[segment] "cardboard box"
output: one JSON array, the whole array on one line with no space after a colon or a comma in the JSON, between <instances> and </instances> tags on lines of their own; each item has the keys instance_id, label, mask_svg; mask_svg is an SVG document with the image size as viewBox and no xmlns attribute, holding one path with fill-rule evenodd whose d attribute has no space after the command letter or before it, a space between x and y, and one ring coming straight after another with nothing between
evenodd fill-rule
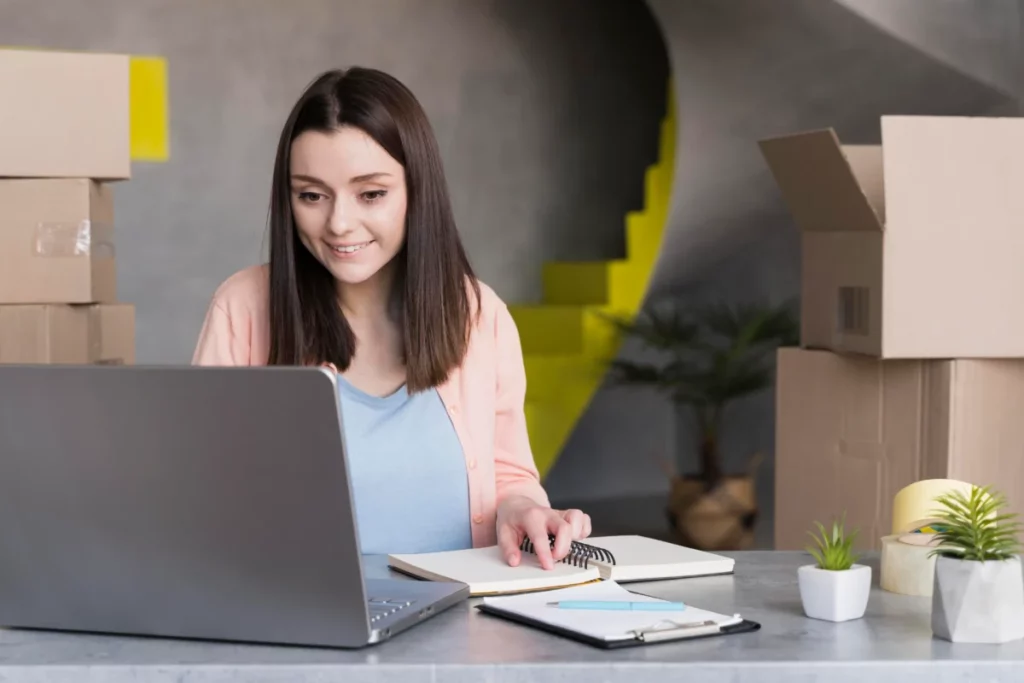
<instances>
[{"instance_id":1,"label":"cardboard box","mask_svg":"<svg viewBox=\"0 0 1024 683\"><path fill-rule=\"evenodd\" d=\"M1019 411L1024 402L1024 359L920 360L885 361L824 351L783 348L777 353L775 504L775 548L804 549L815 520L827 524L845 512L848 525L860 528L856 548L880 550L880 537L891 532L892 501L899 489L921 479L950 478L978 485L991 485L1004 493L1013 512L1024 512L1024 422Z\"/></svg>"},{"instance_id":2,"label":"cardboard box","mask_svg":"<svg viewBox=\"0 0 1024 683\"><path fill-rule=\"evenodd\" d=\"M75 53L39 50L3 49L0 53L0 177L76 177L109 180L130 179L130 158L129 55Z\"/></svg>"},{"instance_id":3,"label":"cardboard box","mask_svg":"<svg viewBox=\"0 0 1024 683\"><path fill-rule=\"evenodd\" d=\"M107 305L0 305L0 363L11 364L135 364L135 307L129 304Z\"/></svg>"},{"instance_id":4,"label":"cardboard box","mask_svg":"<svg viewBox=\"0 0 1024 683\"><path fill-rule=\"evenodd\" d=\"M1024 283L1020 257L1024 249L1024 118L986 118L889 116L881 118L881 146L843 146L831 128L763 140L759 145L802 235L802 346L865 354L881 358L1024 357L1024 308L1018 304Z\"/></svg>"},{"instance_id":5,"label":"cardboard box","mask_svg":"<svg viewBox=\"0 0 1024 683\"><path fill-rule=\"evenodd\" d=\"M109 185L83 179L0 180L0 251L4 264L0 271L0 304L27 303L116 303L116 270L113 237L114 210L112 192Z\"/></svg>"}]
</instances>

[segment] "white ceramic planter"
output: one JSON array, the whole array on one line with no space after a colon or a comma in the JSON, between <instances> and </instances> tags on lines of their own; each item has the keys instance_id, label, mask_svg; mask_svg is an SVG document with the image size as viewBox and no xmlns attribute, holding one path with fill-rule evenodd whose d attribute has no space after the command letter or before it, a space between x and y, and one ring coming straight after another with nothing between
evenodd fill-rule
<instances>
[{"instance_id":1,"label":"white ceramic planter","mask_svg":"<svg viewBox=\"0 0 1024 683\"><path fill-rule=\"evenodd\" d=\"M801 566L798 570L798 585L805 614L809 617L828 621L839 622L861 618L865 612L870 592L872 572L870 566L854 564L849 570L836 571L824 570L814 565Z\"/></svg>"},{"instance_id":2,"label":"white ceramic planter","mask_svg":"<svg viewBox=\"0 0 1024 683\"><path fill-rule=\"evenodd\" d=\"M1020 557L1002 561L968 561L940 556L936 558L931 620L933 633L940 638L955 642L978 643L1001 643L1024 638L1024 580Z\"/></svg>"}]
</instances>

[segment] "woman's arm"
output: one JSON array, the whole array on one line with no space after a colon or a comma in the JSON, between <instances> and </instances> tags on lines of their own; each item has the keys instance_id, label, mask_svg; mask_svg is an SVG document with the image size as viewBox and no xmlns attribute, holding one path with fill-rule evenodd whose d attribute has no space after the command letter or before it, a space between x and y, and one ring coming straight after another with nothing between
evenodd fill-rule
<instances>
[{"instance_id":1,"label":"woman's arm","mask_svg":"<svg viewBox=\"0 0 1024 683\"><path fill-rule=\"evenodd\" d=\"M516 326L506 306L502 304L497 309L495 323L497 370L495 432L495 470L498 505L511 496L524 497L543 507L550 507L549 499L541 484L529 440L525 417L526 379L521 344Z\"/></svg>"},{"instance_id":2,"label":"woman's arm","mask_svg":"<svg viewBox=\"0 0 1024 683\"><path fill-rule=\"evenodd\" d=\"M495 470L497 493L497 511L496 528L498 544L510 565L515 566L521 561L520 543L527 537L533 542L535 553L542 567L549 569L568 554L571 540L587 537L591 532L591 518L578 509L559 511L551 508L548 496L541 484L529 441L525 418L526 379L520 339L514 322L506 306L501 305L496 316L497 383L495 434ZM547 539L554 536L553 547L549 548Z\"/></svg>"}]
</instances>

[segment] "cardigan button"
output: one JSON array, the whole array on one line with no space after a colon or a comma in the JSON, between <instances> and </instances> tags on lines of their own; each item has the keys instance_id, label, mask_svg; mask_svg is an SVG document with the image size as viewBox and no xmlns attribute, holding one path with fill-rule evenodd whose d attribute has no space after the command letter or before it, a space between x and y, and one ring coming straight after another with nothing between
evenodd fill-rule
<instances>
[{"instance_id":1,"label":"cardigan button","mask_svg":"<svg viewBox=\"0 0 1024 683\"><path fill-rule=\"evenodd\" d=\"M483 523L483 519L482 515L476 514L473 518L474 523L479 524Z\"/></svg>"},{"instance_id":2,"label":"cardigan button","mask_svg":"<svg viewBox=\"0 0 1024 683\"><path fill-rule=\"evenodd\" d=\"M475 460L475 459L469 461L468 465L471 470L475 469L477 464Z\"/></svg>"}]
</instances>

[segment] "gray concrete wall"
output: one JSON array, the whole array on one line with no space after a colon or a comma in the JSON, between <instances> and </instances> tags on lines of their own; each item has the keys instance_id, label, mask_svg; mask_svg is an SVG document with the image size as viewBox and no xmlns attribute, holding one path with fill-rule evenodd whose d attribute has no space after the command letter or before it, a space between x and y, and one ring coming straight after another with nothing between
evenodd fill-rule
<instances>
[{"instance_id":1,"label":"gray concrete wall","mask_svg":"<svg viewBox=\"0 0 1024 683\"><path fill-rule=\"evenodd\" d=\"M667 90L669 64L654 19L641 0L363 0L0 0L0 44L163 55L169 62L172 159L166 164L136 166L134 179L116 189L120 297L137 305L137 353L139 363L185 363L191 356L202 317L216 285L235 270L263 259L272 158L281 124L303 87L321 70L357 63L393 72L416 92L434 123L444 155L458 220L470 255L481 277L509 301L531 301L540 297L540 264L552 258L607 258L623 253L623 215L642 204L643 170L656 157L658 128Z\"/></svg>"},{"instance_id":2,"label":"gray concrete wall","mask_svg":"<svg viewBox=\"0 0 1024 683\"><path fill-rule=\"evenodd\" d=\"M762 297L778 301L799 294L799 237L757 147L760 137L832 125L847 142L878 143L878 118L885 113L999 115L1016 113L1014 98L964 74L838 3L822 0L649 0L669 45L679 112L677 163L670 218L650 294L694 301L716 298L736 302ZM659 395L609 387L599 393L547 481L556 499L576 501L622 495L659 495L667 490L667 478L655 461L679 457L684 467L693 468L692 429ZM724 439L728 467L740 468L755 451L768 456L759 472L759 491L769 517L772 505L774 406L770 391L736 404ZM957 62L985 66L992 77L1012 71L1006 40L949 42L975 50ZM1017 16L1011 4L978 5L1005 8L1004 24L1016 25ZM928 12L932 0L913 0L919 14ZM627 345L624 356L641 355L634 345ZM985 25L998 23L998 18L985 14Z\"/></svg>"},{"instance_id":3,"label":"gray concrete wall","mask_svg":"<svg viewBox=\"0 0 1024 683\"><path fill-rule=\"evenodd\" d=\"M883 30L940 61L985 84L1021 99L1024 94L1024 45L1021 40L1021 23L1024 19L1024 2L1020 0L836 0Z\"/></svg>"}]
</instances>

